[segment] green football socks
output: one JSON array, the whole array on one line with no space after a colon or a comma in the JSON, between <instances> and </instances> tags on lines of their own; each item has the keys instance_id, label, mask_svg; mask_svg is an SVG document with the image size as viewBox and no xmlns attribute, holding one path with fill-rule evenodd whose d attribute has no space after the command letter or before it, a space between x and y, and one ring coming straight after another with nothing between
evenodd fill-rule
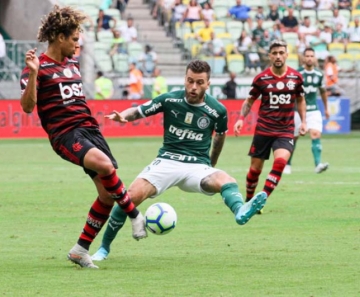
<instances>
[{"instance_id":1,"label":"green football socks","mask_svg":"<svg viewBox=\"0 0 360 297\"><path fill-rule=\"evenodd\" d=\"M235 215L237 211L243 204L244 204L242 196L236 183L227 183L222 186L220 192L225 204L226 204Z\"/></svg>"},{"instance_id":2,"label":"green football socks","mask_svg":"<svg viewBox=\"0 0 360 297\"><path fill-rule=\"evenodd\" d=\"M321 143L320 138L316 139L312 139L312 151L314 159L315 165L316 167L320 162L321 164L321 157L322 147Z\"/></svg>"},{"instance_id":3,"label":"green football socks","mask_svg":"<svg viewBox=\"0 0 360 297\"><path fill-rule=\"evenodd\" d=\"M127 214L120 208L118 204L115 204L113 208L104 234L103 237L101 246L107 250L109 253L110 249L110 246L112 242L115 238L120 229L122 228L127 218Z\"/></svg>"}]
</instances>

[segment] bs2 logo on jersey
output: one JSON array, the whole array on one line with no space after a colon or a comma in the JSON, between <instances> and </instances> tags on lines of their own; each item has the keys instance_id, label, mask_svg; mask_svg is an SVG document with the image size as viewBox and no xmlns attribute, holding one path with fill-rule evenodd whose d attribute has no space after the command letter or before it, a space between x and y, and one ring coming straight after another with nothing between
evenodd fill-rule
<instances>
[{"instance_id":1,"label":"bs2 logo on jersey","mask_svg":"<svg viewBox=\"0 0 360 297\"><path fill-rule=\"evenodd\" d=\"M61 82L59 85L61 97L65 100L74 97L74 96L79 97L83 96L82 83L74 83L70 85L63 85Z\"/></svg>"},{"instance_id":2,"label":"bs2 logo on jersey","mask_svg":"<svg viewBox=\"0 0 360 297\"><path fill-rule=\"evenodd\" d=\"M270 105L286 104L290 104L291 102L291 94L282 94L276 95L271 92L269 93L270 97ZM279 108L279 106L271 106L271 108Z\"/></svg>"}]
</instances>

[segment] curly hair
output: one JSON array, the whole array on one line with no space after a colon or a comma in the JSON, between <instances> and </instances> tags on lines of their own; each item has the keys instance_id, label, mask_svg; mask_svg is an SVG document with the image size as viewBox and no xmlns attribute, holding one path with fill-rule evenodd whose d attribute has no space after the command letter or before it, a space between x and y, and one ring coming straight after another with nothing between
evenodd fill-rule
<instances>
[{"instance_id":1,"label":"curly hair","mask_svg":"<svg viewBox=\"0 0 360 297\"><path fill-rule=\"evenodd\" d=\"M211 68L209 64L205 61L197 60L193 60L187 65L186 72L187 73L189 69L193 72L198 74L200 73L204 73L204 71L207 75L208 80L210 78Z\"/></svg>"},{"instance_id":2,"label":"curly hair","mask_svg":"<svg viewBox=\"0 0 360 297\"><path fill-rule=\"evenodd\" d=\"M86 14L71 7L67 6L60 8L59 6L55 5L52 11L46 16L41 20L42 25L39 28L37 37L40 42L47 42L52 43L60 33L64 34L67 39L70 36L74 30L79 29L81 32L81 24L88 18Z\"/></svg>"}]
</instances>

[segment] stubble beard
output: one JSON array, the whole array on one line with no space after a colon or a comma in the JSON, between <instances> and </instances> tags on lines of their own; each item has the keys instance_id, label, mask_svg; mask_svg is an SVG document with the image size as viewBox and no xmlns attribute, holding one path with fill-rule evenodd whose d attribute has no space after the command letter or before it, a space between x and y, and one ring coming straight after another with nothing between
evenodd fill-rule
<instances>
[{"instance_id":1,"label":"stubble beard","mask_svg":"<svg viewBox=\"0 0 360 297\"><path fill-rule=\"evenodd\" d=\"M188 102L192 104L196 104L201 103L203 98L205 94L205 91L201 91L196 97L190 97L189 91L188 93L185 89L185 96Z\"/></svg>"},{"instance_id":2,"label":"stubble beard","mask_svg":"<svg viewBox=\"0 0 360 297\"><path fill-rule=\"evenodd\" d=\"M273 67L277 69L281 69L284 65L283 61L282 63L281 61L280 64L276 64L276 63L277 62L273 63Z\"/></svg>"}]
</instances>

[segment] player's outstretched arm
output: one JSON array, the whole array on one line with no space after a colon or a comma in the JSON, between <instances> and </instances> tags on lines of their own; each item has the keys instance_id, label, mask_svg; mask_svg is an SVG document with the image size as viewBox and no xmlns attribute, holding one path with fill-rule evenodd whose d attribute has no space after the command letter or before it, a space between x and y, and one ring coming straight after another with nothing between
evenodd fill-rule
<instances>
[{"instance_id":1,"label":"player's outstretched arm","mask_svg":"<svg viewBox=\"0 0 360 297\"><path fill-rule=\"evenodd\" d=\"M211 164L214 168L216 166L217 162L223 147L225 140L226 136L225 132L224 134L216 134L213 139L212 146L211 157L210 155Z\"/></svg>"},{"instance_id":2,"label":"player's outstretched arm","mask_svg":"<svg viewBox=\"0 0 360 297\"><path fill-rule=\"evenodd\" d=\"M120 122L121 123L131 122L137 119L143 118L142 117L137 108L138 107L132 107L120 112L119 112L115 110L109 115L105 115L105 118L107 118L111 120Z\"/></svg>"},{"instance_id":3,"label":"player's outstretched arm","mask_svg":"<svg viewBox=\"0 0 360 297\"><path fill-rule=\"evenodd\" d=\"M244 102L241 109L240 114L239 120L235 123L234 128L234 130L235 136L239 136L244 122L245 117L248 115L255 100L254 98L248 97Z\"/></svg>"},{"instance_id":4,"label":"player's outstretched arm","mask_svg":"<svg viewBox=\"0 0 360 297\"><path fill-rule=\"evenodd\" d=\"M299 115L301 119L301 124L299 129L299 133L302 137L303 136L305 135L307 131L306 122L306 102L304 96L300 96L296 98L297 102L297 106Z\"/></svg>"},{"instance_id":5,"label":"player's outstretched arm","mask_svg":"<svg viewBox=\"0 0 360 297\"><path fill-rule=\"evenodd\" d=\"M29 74L27 79L21 79L21 84L26 86L23 93L21 97L21 101L20 101L23 111L27 113L31 113L35 107L37 100L37 90L36 86L39 66L39 61L36 55L37 48L30 50L26 53L25 58L25 63L29 70Z\"/></svg>"}]
</instances>

